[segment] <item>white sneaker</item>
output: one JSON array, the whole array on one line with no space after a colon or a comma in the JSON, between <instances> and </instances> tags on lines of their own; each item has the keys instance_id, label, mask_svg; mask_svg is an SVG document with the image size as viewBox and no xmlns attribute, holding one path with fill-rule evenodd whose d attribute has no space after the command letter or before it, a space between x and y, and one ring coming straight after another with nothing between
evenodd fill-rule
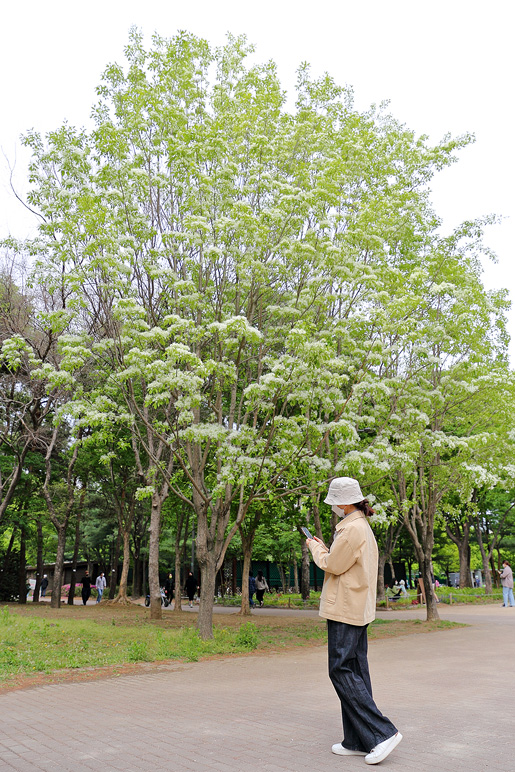
<instances>
[{"instance_id":1,"label":"white sneaker","mask_svg":"<svg viewBox=\"0 0 515 772\"><path fill-rule=\"evenodd\" d=\"M331 749L333 753L338 755L353 756L365 756L368 754L363 751L353 750L345 748L341 743L336 743L338 744L333 745Z\"/></svg>"},{"instance_id":2,"label":"white sneaker","mask_svg":"<svg viewBox=\"0 0 515 772\"><path fill-rule=\"evenodd\" d=\"M369 754L365 756L365 762L370 765L379 763L385 759L394 749L398 745L402 739L401 733L397 732L396 734L375 746Z\"/></svg>"}]
</instances>

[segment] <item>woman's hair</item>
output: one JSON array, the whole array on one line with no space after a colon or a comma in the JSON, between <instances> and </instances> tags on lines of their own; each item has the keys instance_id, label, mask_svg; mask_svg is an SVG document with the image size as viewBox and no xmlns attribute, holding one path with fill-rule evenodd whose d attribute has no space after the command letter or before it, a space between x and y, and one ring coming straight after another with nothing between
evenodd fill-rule
<instances>
[{"instance_id":1,"label":"woman's hair","mask_svg":"<svg viewBox=\"0 0 515 772\"><path fill-rule=\"evenodd\" d=\"M260 569L257 574L257 576L260 580L263 576L263 573Z\"/></svg>"},{"instance_id":2,"label":"woman's hair","mask_svg":"<svg viewBox=\"0 0 515 772\"><path fill-rule=\"evenodd\" d=\"M371 517L375 512L370 505L367 499L365 499L359 502L355 503L354 502L354 506L365 514L366 517Z\"/></svg>"}]
</instances>

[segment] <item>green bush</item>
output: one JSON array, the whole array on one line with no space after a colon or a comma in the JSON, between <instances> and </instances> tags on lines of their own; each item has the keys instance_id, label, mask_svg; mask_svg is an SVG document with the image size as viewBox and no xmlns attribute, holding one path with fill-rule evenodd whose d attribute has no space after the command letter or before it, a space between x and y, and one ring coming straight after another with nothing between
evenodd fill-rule
<instances>
[{"instance_id":1,"label":"green bush","mask_svg":"<svg viewBox=\"0 0 515 772\"><path fill-rule=\"evenodd\" d=\"M251 622L247 622L240 627L236 637L236 644L248 650L253 650L257 648L259 641L258 630L255 624Z\"/></svg>"},{"instance_id":2,"label":"green bush","mask_svg":"<svg viewBox=\"0 0 515 772\"><path fill-rule=\"evenodd\" d=\"M134 641L128 645L128 657L129 661L135 662L142 661L152 661L153 657L149 656L147 644L145 642L139 641Z\"/></svg>"},{"instance_id":3,"label":"green bush","mask_svg":"<svg viewBox=\"0 0 515 772\"><path fill-rule=\"evenodd\" d=\"M4 555L0 555L0 563L3 567L0 571L0 601L7 602L17 601L19 594L19 554L12 551L5 565L6 559Z\"/></svg>"}]
</instances>

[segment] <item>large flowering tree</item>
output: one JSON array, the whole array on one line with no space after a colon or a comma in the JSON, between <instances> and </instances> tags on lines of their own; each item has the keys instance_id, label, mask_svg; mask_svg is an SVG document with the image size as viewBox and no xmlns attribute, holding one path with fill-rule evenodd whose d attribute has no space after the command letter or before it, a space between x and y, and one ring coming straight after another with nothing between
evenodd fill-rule
<instances>
[{"instance_id":1,"label":"large flowering tree","mask_svg":"<svg viewBox=\"0 0 515 772\"><path fill-rule=\"evenodd\" d=\"M170 490L196 512L197 554L201 570L200 632L211 636L215 578L231 538L254 502L266 501L277 488L315 495L320 483L342 468L341 456L357 445L379 395L385 394L384 371L399 340L416 333L416 321L432 290L407 296L406 282L424 261L437 222L428 203L428 182L435 171L453 160L453 153L467 138L430 147L381 111L355 112L350 95L327 77L313 81L306 66L299 70L296 105L289 109L273 63L247 67L249 48L244 39L230 37L224 48L212 50L206 42L184 32L169 41L156 36L147 51L140 34L133 30L126 50L127 66L111 65L105 71L94 112L95 130L78 132L65 125L43 139L33 132L26 140L33 152L31 203L44 217L37 239L17 247L31 252L38 261L34 278L60 297L60 357L53 378L68 376L75 395L69 410L77 422L101 432L121 422L128 427L141 484L137 496L152 498L149 563L152 616L160 616L158 555L161 508ZM74 381L77 372L87 372L87 388Z\"/></svg>"}]
</instances>

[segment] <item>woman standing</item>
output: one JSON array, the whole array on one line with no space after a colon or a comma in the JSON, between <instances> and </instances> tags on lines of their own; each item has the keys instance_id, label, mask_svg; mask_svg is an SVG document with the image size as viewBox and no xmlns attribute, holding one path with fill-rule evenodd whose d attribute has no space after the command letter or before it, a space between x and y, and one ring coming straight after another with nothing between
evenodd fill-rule
<instances>
[{"instance_id":1,"label":"woman standing","mask_svg":"<svg viewBox=\"0 0 515 772\"><path fill-rule=\"evenodd\" d=\"M264 604L263 600L265 591L270 591L266 580L261 570L259 570L255 581L256 587L256 598L258 603L261 608Z\"/></svg>"},{"instance_id":2,"label":"woman standing","mask_svg":"<svg viewBox=\"0 0 515 772\"><path fill-rule=\"evenodd\" d=\"M87 569L82 579L82 589L81 593L83 605L86 605L89 598L91 594L91 578Z\"/></svg>"},{"instance_id":3,"label":"woman standing","mask_svg":"<svg viewBox=\"0 0 515 772\"><path fill-rule=\"evenodd\" d=\"M384 760L403 738L392 722L379 711L373 699L367 657L367 626L375 617L378 552L376 541L367 519L374 513L362 494L358 481L352 478L343 477L332 480L325 501L341 519L337 525L330 551L318 538L308 539L307 544L317 565L326 572L320 602L320 616L327 619L328 632L329 675L341 703L344 737L343 741L332 746L332 752L339 755L364 755L366 764L376 764Z\"/></svg>"},{"instance_id":4,"label":"woman standing","mask_svg":"<svg viewBox=\"0 0 515 772\"><path fill-rule=\"evenodd\" d=\"M197 590L197 581L194 576L192 571L189 571L188 575L186 579L185 588L188 598L189 603L189 607L193 607L193 602L196 590Z\"/></svg>"}]
</instances>

